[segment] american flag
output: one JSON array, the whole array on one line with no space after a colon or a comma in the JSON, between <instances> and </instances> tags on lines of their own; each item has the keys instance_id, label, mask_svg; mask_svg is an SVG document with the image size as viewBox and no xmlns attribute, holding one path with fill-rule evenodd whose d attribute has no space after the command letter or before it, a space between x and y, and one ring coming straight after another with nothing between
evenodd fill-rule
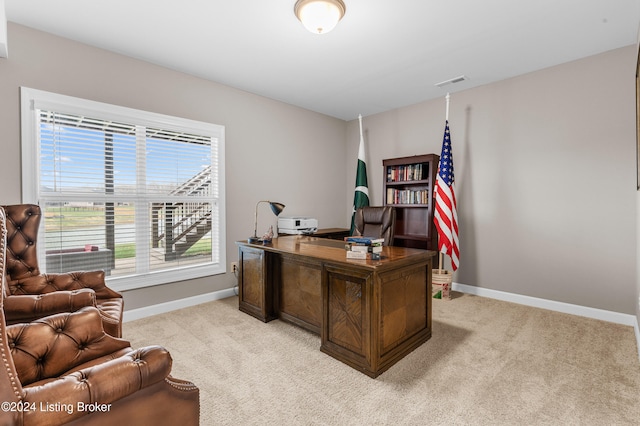
<instances>
[{"instance_id":1,"label":"american flag","mask_svg":"<svg viewBox=\"0 0 640 426\"><path fill-rule=\"evenodd\" d=\"M459 265L459 252L458 231L457 210L455 194L455 185L453 160L452 156L450 134L448 120L446 122L442 147L435 187L435 206L434 221L438 234L439 240L438 247L439 251L450 256L452 268L455 272Z\"/></svg>"}]
</instances>

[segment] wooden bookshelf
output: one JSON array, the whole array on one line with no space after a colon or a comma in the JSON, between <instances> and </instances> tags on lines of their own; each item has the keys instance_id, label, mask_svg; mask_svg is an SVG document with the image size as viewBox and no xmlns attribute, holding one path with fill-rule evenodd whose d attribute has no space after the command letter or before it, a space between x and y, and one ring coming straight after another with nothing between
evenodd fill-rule
<instances>
[{"instance_id":1,"label":"wooden bookshelf","mask_svg":"<svg viewBox=\"0 0 640 426\"><path fill-rule=\"evenodd\" d=\"M418 248L433 250L437 250L437 235L433 219L433 191L439 159L435 153L383 160L384 173L383 177L384 183L383 190L384 204L394 206L396 210L396 223L394 241L395 246Z\"/></svg>"}]
</instances>

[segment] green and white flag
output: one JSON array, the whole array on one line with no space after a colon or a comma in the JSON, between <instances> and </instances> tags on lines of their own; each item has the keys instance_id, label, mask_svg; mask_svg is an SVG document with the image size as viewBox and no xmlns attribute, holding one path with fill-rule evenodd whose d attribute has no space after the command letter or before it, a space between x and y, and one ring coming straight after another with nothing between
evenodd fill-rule
<instances>
[{"instance_id":1,"label":"green and white flag","mask_svg":"<svg viewBox=\"0 0 640 426\"><path fill-rule=\"evenodd\" d=\"M355 213L358 208L366 206L369 206L369 198L367 178L364 141L362 129L362 116L359 114L360 138L355 188L354 201L351 224L350 234L353 235L355 227L354 221L355 217Z\"/></svg>"}]
</instances>

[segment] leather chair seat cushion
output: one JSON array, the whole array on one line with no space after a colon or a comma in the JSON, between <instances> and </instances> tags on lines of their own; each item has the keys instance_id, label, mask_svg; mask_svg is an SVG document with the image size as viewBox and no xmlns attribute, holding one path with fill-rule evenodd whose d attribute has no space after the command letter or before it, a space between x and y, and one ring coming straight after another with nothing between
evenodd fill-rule
<instances>
[{"instance_id":1,"label":"leather chair seat cushion","mask_svg":"<svg viewBox=\"0 0 640 426\"><path fill-rule=\"evenodd\" d=\"M105 331L113 336L119 336L124 306L124 299L119 297L100 300L96 301L95 292L91 289L84 289L69 291L58 291L50 293L35 295L16 295L9 297L5 300L5 313L7 317L7 324L14 324L38 320L44 316L67 312L74 312L86 307L94 306L98 309L102 318Z\"/></svg>"},{"instance_id":2,"label":"leather chair seat cushion","mask_svg":"<svg viewBox=\"0 0 640 426\"><path fill-rule=\"evenodd\" d=\"M117 371L118 377L118 381L123 380L121 375L128 365L137 365L140 370L145 373L138 371L137 375L141 376L141 380L136 379L126 388L131 388L131 392L137 391L132 386L136 383L147 386L164 379L170 375L172 360L169 353L164 347L155 345L133 350L130 346L88 361L75 367L65 372L58 377L47 378L31 384L23 388L33 396L39 389L45 389L49 384L60 380L68 376L79 377L81 382L91 376L100 369L104 369L106 365L111 365L110 369L119 364L121 370L113 370L114 375ZM123 397L129 393L122 393L118 398Z\"/></svg>"},{"instance_id":3,"label":"leather chair seat cushion","mask_svg":"<svg viewBox=\"0 0 640 426\"><path fill-rule=\"evenodd\" d=\"M98 357L112 353L130 346L127 341L109 336L102 331L102 319L98 310L92 307L87 307L73 313L62 313L45 317L36 321L7 326L7 340L18 376L23 386L48 378L60 376L70 369Z\"/></svg>"},{"instance_id":4,"label":"leather chair seat cushion","mask_svg":"<svg viewBox=\"0 0 640 426\"><path fill-rule=\"evenodd\" d=\"M86 306L93 306L99 309L103 319L105 331L114 336L121 336L121 325L124 306L124 300L119 293L112 290L105 285L103 271L91 271L87 272L75 272L60 274L45 274L13 281L8 284L11 295L5 299L6 320L10 324L35 320L44 316L65 312L74 312Z\"/></svg>"},{"instance_id":5,"label":"leather chair seat cushion","mask_svg":"<svg viewBox=\"0 0 640 426\"><path fill-rule=\"evenodd\" d=\"M50 293L33 295L32 294L16 295L7 298L5 302L5 313L10 318L7 322L11 324L22 322L29 322L42 317L42 316L64 312L73 312L87 306L96 306L95 292L92 289L85 289L66 291L58 291Z\"/></svg>"},{"instance_id":6,"label":"leather chair seat cushion","mask_svg":"<svg viewBox=\"0 0 640 426\"><path fill-rule=\"evenodd\" d=\"M66 371L58 377L52 377L43 379L29 384L25 386L25 389L30 389L34 390L40 388L42 388L49 383L57 381L62 377L70 375L79 371L91 368L95 366L98 366L104 363L128 354L134 350L128 345L127 347L88 361Z\"/></svg>"}]
</instances>

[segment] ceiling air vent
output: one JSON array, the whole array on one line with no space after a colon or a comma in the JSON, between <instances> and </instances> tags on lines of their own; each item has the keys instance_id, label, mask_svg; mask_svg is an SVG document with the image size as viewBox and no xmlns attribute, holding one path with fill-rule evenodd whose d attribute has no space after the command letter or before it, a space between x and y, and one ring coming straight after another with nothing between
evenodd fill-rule
<instances>
[{"instance_id":1,"label":"ceiling air vent","mask_svg":"<svg viewBox=\"0 0 640 426\"><path fill-rule=\"evenodd\" d=\"M462 75L448 80L443 81L434 85L441 87L445 86L449 84L453 84L468 80L467 76Z\"/></svg>"}]
</instances>

